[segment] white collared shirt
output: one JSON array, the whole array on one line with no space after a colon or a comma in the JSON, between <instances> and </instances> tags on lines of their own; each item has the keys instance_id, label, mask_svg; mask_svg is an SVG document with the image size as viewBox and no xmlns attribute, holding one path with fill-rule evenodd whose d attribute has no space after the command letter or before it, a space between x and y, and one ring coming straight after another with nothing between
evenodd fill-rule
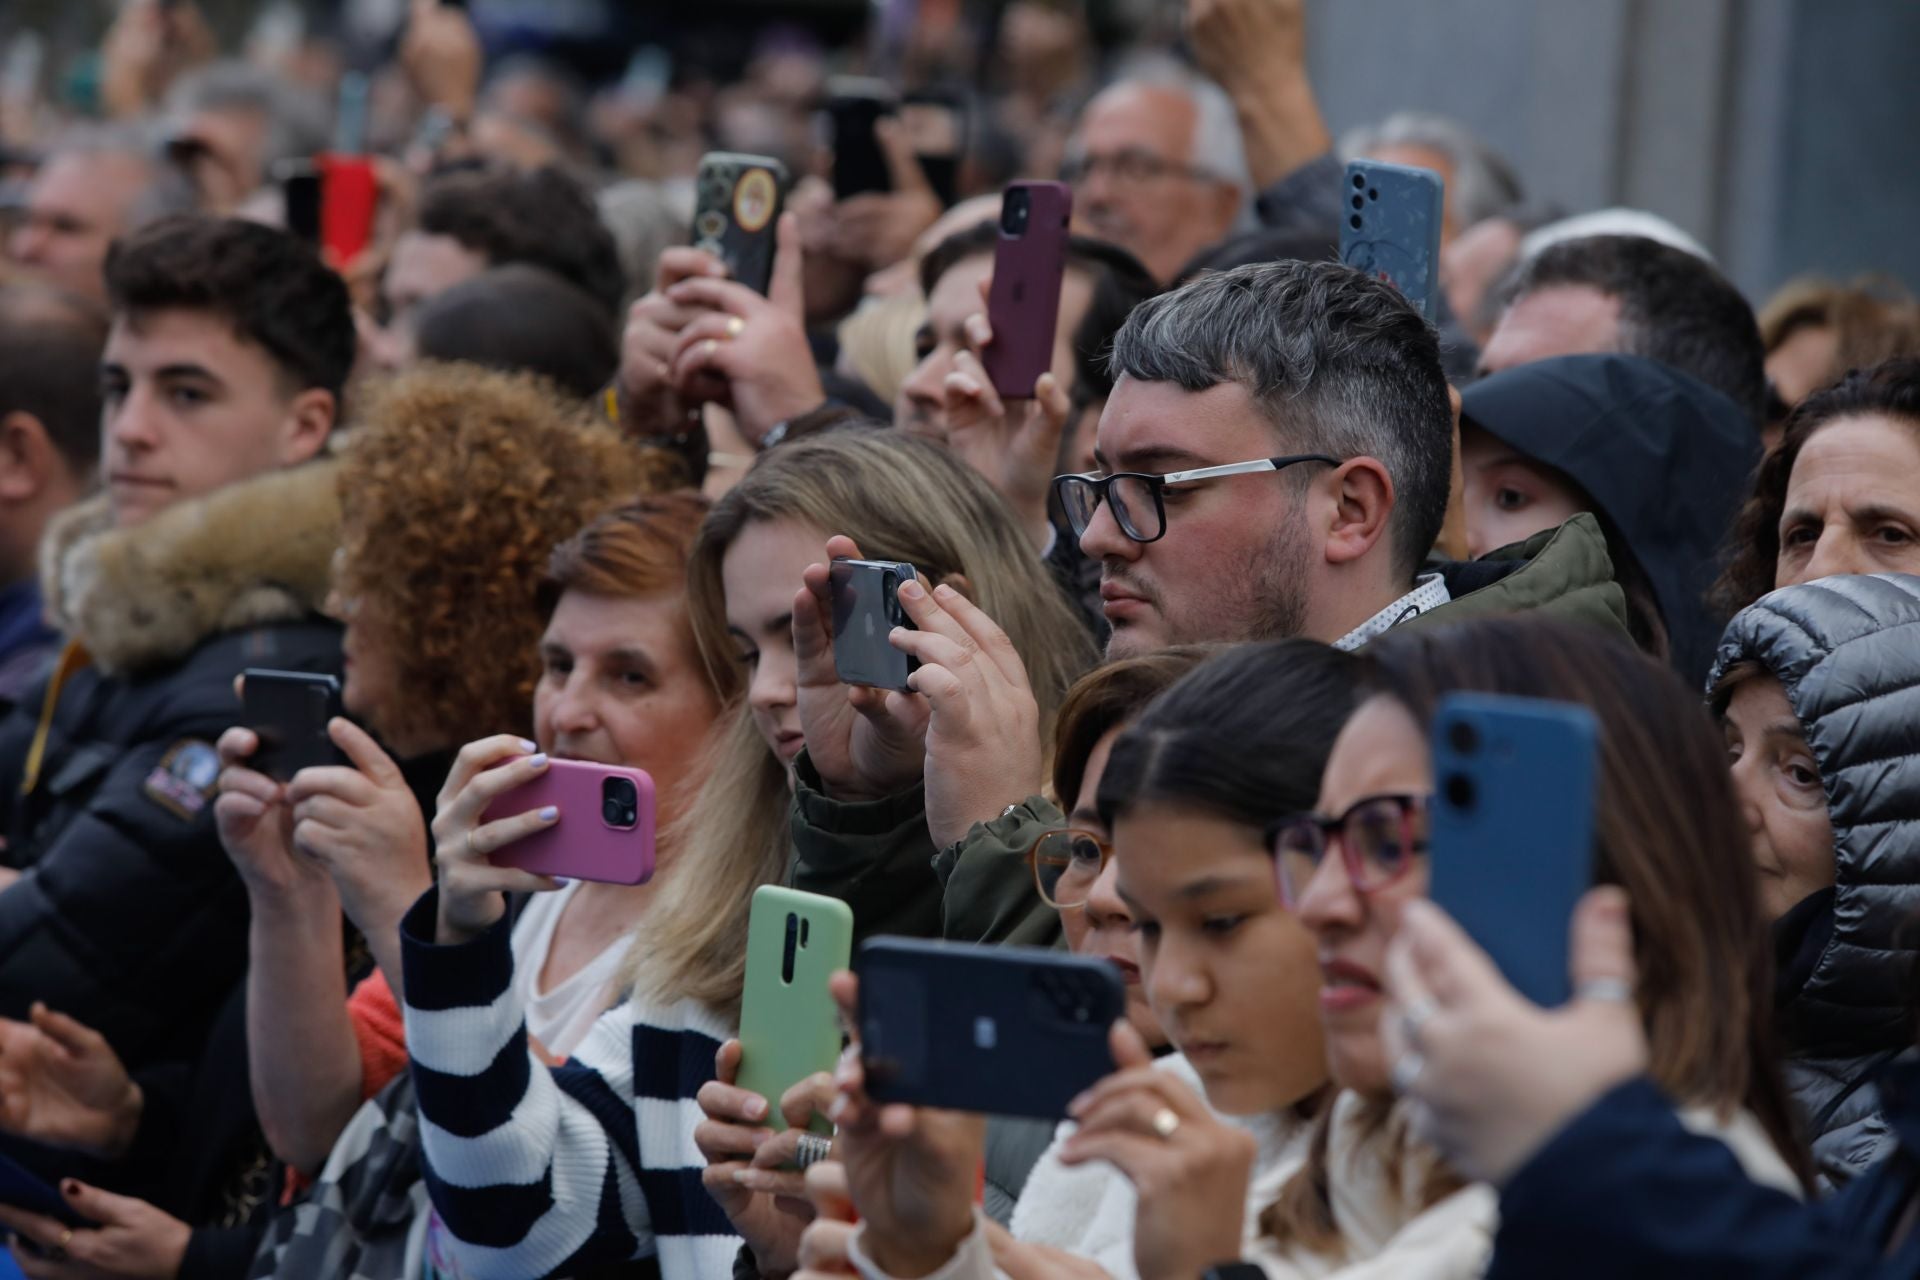
<instances>
[{"instance_id":1,"label":"white collared shirt","mask_svg":"<svg viewBox=\"0 0 1920 1280\"><path fill-rule=\"evenodd\" d=\"M1407 620L1449 603L1451 597L1440 574L1434 573L1417 578L1414 590L1398 599L1334 643L1333 648L1351 652Z\"/></svg>"}]
</instances>

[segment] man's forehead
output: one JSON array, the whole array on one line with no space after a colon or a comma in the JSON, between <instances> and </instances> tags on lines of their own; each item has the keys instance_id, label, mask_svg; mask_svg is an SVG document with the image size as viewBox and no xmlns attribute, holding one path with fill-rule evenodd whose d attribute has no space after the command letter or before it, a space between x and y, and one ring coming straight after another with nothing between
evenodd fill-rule
<instances>
[{"instance_id":1,"label":"man's forehead","mask_svg":"<svg viewBox=\"0 0 1920 1280\"><path fill-rule=\"evenodd\" d=\"M1269 445L1269 426L1240 384L1226 381L1203 391L1190 392L1173 383L1145 381L1123 374L1116 384L1097 429L1098 454L1106 465L1134 469L1163 470L1169 467L1213 462L1232 452L1231 462L1253 457Z\"/></svg>"},{"instance_id":2,"label":"man's forehead","mask_svg":"<svg viewBox=\"0 0 1920 1280\"><path fill-rule=\"evenodd\" d=\"M1149 150L1174 159L1182 159L1191 148L1195 120L1194 100L1176 87L1148 84L1121 84L1100 94L1085 110L1077 139L1080 149L1104 154L1130 148Z\"/></svg>"}]
</instances>

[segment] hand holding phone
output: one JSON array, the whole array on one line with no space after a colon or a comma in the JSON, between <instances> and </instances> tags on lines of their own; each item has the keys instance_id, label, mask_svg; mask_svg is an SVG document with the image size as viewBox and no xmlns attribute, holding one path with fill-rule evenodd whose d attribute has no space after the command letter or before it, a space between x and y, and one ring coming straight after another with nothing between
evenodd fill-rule
<instances>
[{"instance_id":1,"label":"hand holding phone","mask_svg":"<svg viewBox=\"0 0 1920 1280\"><path fill-rule=\"evenodd\" d=\"M836 669L843 683L905 692L917 661L894 647L889 638L893 628L913 626L897 598L900 584L917 579L916 567L907 563L836 558L831 564L830 581L833 604L833 638Z\"/></svg>"},{"instance_id":2,"label":"hand holding phone","mask_svg":"<svg viewBox=\"0 0 1920 1280\"><path fill-rule=\"evenodd\" d=\"M1444 194L1442 178L1432 170L1358 159L1347 166L1342 193L1345 205L1340 235L1340 261L1393 284L1430 323L1436 322L1439 286L1439 256Z\"/></svg>"},{"instance_id":3,"label":"hand holding phone","mask_svg":"<svg viewBox=\"0 0 1920 1280\"><path fill-rule=\"evenodd\" d=\"M497 797L480 815L483 824L550 807L559 811L556 822L492 851L489 859L497 866L511 867L541 875L635 886L651 879L655 868L656 791L651 777L642 770L580 761L556 759L535 779Z\"/></svg>"},{"instance_id":4,"label":"hand holding phone","mask_svg":"<svg viewBox=\"0 0 1920 1280\"><path fill-rule=\"evenodd\" d=\"M1536 1004L1555 1007L1569 999L1568 923L1592 880L1598 731L1594 715L1582 707L1539 700L1457 693L1442 700L1433 720L1432 745L1436 788L1430 811L1430 895L1485 949L1515 988Z\"/></svg>"},{"instance_id":5,"label":"hand holding phone","mask_svg":"<svg viewBox=\"0 0 1920 1280\"><path fill-rule=\"evenodd\" d=\"M981 353L981 362L996 391L1005 399L1032 399L1037 379L1052 366L1071 214L1071 190L1062 182L1015 182L1004 192L987 309L994 338Z\"/></svg>"},{"instance_id":6,"label":"hand holding phone","mask_svg":"<svg viewBox=\"0 0 1920 1280\"><path fill-rule=\"evenodd\" d=\"M249 668L244 672L243 709L244 724L256 734L259 745L249 767L284 784L302 769L346 763L344 756L334 744L327 727L333 718L342 714L340 681L331 675Z\"/></svg>"}]
</instances>

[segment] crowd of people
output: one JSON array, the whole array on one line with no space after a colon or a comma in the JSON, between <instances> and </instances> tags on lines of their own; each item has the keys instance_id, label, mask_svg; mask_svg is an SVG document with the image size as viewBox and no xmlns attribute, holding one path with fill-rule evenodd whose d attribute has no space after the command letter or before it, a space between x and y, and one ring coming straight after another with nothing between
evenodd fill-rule
<instances>
[{"instance_id":1,"label":"crowd of people","mask_svg":"<svg viewBox=\"0 0 1920 1280\"><path fill-rule=\"evenodd\" d=\"M490 45L463 5L415 0L371 60L321 31L228 48L188 0L129 0L82 78L0 83L0 1202L12 1265L34 1280L713 1278L920 1280L1477 1280L1481 1277L1920 1277L1920 307L1891 281L1796 279L1756 308L1688 235L1646 211L1553 209L1459 123L1403 111L1335 142L1312 94L1302 0L1198 0L1120 41L1071 3L925 7L920 26L856 48L777 28L720 64L595 84L557 61ZM770 884L844 902L854 934L1065 949L1124 980L1109 1071L1051 1120L920 1109L870 1094L853 973L833 976L846 1052L771 1103L740 1083L750 904ZM1461 692L1575 703L1598 726L1590 889L1566 925L1570 1003L1539 1008L1429 896L1436 717ZM1005 183L1060 178L1073 194L1052 347L1023 395L995 386L990 307ZM590 820L512 799L568 761L635 769L652 779L654 872L637 885L535 873L498 856ZM1417 165L1444 179L1436 321L1337 254L1345 160ZM694 171L711 151L771 155L792 174L763 291L693 244ZM846 684L836 663L833 562L868 557L911 565L886 644L913 660L904 691ZM876 72L958 129L925 131L905 105L875 129L887 189L840 195L814 115L832 72ZM340 678L327 762L277 777L241 686L254 669ZM370 161L368 236L350 255L302 226L298 182L346 146Z\"/></svg>"}]
</instances>

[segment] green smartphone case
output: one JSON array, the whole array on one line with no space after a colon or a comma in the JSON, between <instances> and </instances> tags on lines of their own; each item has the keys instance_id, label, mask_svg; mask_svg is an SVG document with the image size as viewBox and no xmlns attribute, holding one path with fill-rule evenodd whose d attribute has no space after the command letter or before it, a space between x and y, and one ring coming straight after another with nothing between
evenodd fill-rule
<instances>
[{"instance_id":1,"label":"green smartphone case","mask_svg":"<svg viewBox=\"0 0 1920 1280\"><path fill-rule=\"evenodd\" d=\"M850 967L853 927L851 908L838 899L768 884L755 891L751 909L740 1030L742 1056L737 1085L762 1096L769 1104L769 1126L785 1129L779 1105L785 1091L814 1073L835 1069L843 1046L837 1010L827 987L831 974ZM823 1116L814 1117L813 1130L830 1136L833 1126Z\"/></svg>"}]
</instances>

